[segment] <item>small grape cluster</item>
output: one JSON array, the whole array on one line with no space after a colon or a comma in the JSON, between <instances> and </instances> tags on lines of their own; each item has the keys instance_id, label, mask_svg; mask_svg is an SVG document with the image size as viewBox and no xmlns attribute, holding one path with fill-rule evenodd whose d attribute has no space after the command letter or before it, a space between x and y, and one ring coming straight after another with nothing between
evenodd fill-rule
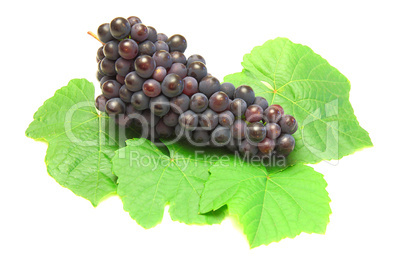
<instances>
[{"instance_id":1,"label":"small grape cluster","mask_svg":"<svg viewBox=\"0 0 402 264\"><path fill-rule=\"evenodd\" d=\"M184 53L187 47L187 40L182 36L177 34L168 38L165 34L159 33L152 27L144 25L139 18L134 16L126 19L121 17L115 18L111 22L100 25L98 29L98 39L104 44L98 49L97 56L98 68L97 77L101 84L102 94L96 98L96 106L99 111L106 112L109 116L113 117L120 126L134 126L142 128L143 136L151 139L160 138L173 138L177 140L185 139L195 146L224 146L233 151L249 156L269 157L273 155L287 156L295 148L295 141L292 135L299 128L294 116L286 115L280 105L269 105L265 98L256 96L252 88L246 85L236 87L230 83L221 83L207 71L205 59L200 55L193 55L187 58Z\"/></svg>"}]
</instances>

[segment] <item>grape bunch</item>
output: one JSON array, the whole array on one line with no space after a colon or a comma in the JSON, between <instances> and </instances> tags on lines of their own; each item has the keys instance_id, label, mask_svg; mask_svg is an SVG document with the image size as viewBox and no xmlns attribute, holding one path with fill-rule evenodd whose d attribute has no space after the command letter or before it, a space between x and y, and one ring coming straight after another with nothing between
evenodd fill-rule
<instances>
[{"instance_id":1,"label":"grape bunch","mask_svg":"<svg viewBox=\"0 0 402 264\"><path fill-rule=\"evenodd\" d=\"M183 36L176 34L170 37L162 33L158 33L154 27L144 25L138 17L133 16L126 19L121 17L115 18L111 22L100 25L97 32L97 38L103 45L98 49L96 58L98 63L97 78L100 82L102 93L96 99L96 106L99 111L105 112L116 120L116 123L122 126L132 126L140 128L143 136L153 140L159 138L166 138L178 140L186 140L195 146L226 147L245 156L271 157L272 155L287 156L295 148L295 140L292 135L297 131L298 123L294 117L286 114L280 105L269 105L265 98L256 96L252 88L246 85L236 87L230 83L220 83L217 78L208 73L205 60L201 55L192 55L187 58L184 54L187 47L187 41Z\"/></svg>"}]
</instances>

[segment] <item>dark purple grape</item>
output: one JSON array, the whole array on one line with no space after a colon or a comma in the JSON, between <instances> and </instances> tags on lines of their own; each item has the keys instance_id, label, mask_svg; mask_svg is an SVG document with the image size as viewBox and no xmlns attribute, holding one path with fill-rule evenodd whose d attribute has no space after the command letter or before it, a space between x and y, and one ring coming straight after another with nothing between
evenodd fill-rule
<instances>
[{"instance_id":1,"label":"dark purple grape","mask_svg":"<svg viewBox=\"0 0 402 264\"><path fill-rule=\"evenodd\" d=\"M140 121L140 116L142 116L142 111L135 109L131 103L126 106L126 113L130 119L135 119L135 121Z\"/></svg>"},{"instance_id":2,"label":"dark purple grape","mask_svg":"<svg viewBox=\"0 0 402 264\"><path fill-rule=\"evenodd\" d=\"M148 26L148 38L146 38L152 42L156 42L157 40L157 32L155 28L151 26Z\"/></svg>"},{"instance_id":3,"label":"dark purple grape","mask_svg":"<svg viewBox=\"0 0 402 264\"><path fill-rule=\"evenodd\" d=\"M158 81L158 82L162 82L166 76L167 74L167 70L163 67L161 66L157 66L153 73L152 78Z\"/></svg>"},{"instance_id":4,"label":"dark purple grape","mask_svg":"<svg viewBox=\"0 0 402 264\"><path fill-rule=\"evenodd\" d=\"M105 56L103 52L103 46L99 48L98 48L96 57L97 61L98 62L102 60L104 57L105 59Z\"/></svg>"},{"instance_id":5,"label":"dark purple grape","mask_svg":"<svg viewBox=\"0 0 402 264\"><path fill-rule=\"evenodd\" d=\"M251 123L247 125L246 134L247 139L251 142L255 142L256 143L261 142L265 137L266 139L266 130L265 126L262 123L258 122L254 122L256 123Z\"/></svg>"},{"instance_id":6,"label":"dark purple grape","mask_svg":"<svg viewBox=\"0 0 402 264\"><path fill-rule=\"evenodd\" d=\"M115 65L115 61L105 58L100 61L100 68L102 73L108 76L115 76L116 74Z\"/></svg>"},{"instance_id":7,"label":"dark purple grape","mask_svg":"<svg viewBox=\"0 0 402 264\"><path fill-rule=\"evenodd\" d=\"M251 123L261 121L263 118L263 111L262 107L256 104L252 104L254 105L250 105L246 110L245 115L246 120Z\"/></svg>"},{"instance_id":8,"label":"dark purple grape","mask_svg":"<svg viewBox=\"0 0 402 264\"><path fill-rule=\"evenodd\" d=\"M106 101L107 103L108 99L103 95L99 95L96 99L95 101L95 105L98 110L102 112L105 112Z\"/></svg>"},{"instance_id":9,"label":"dark purple grape","mask_svg":"<svg viewBox=\"0 0 402 264\"><path fill-rule=\"evenodd\" d=\"M185 134L186 130L182 128L180 124L179 124L175 126L174 130L174 134L175 134L177 139L181 139L184 138L186 133ZM187 132L189 132L188 130Z\"/></svg>"},{"instance_id":10,"label":"dark purple grape","mask_svg":"<svg viewBox=\"0 0 402 264\"><path fill-rule=\"evenodd\" d=\"M162 50L169 52L169 47L166 43L166 42L158 40L159 41L157 41L153 44L155 44L155 47L157 51Z\"/></svg>"},{"instance_id":11,"label":"dark purple grape","mask_svg":"<svg viewBox=\"0 0 402 264\"><path fill-rule=\"evenodd\" d=\"M173 62L169 52L168 52L164 50L159 50L161 51L156 51L153 56L154 61L155 59L156 66L161 66L167 69L168 69L172 66Z\"/></svg>"},{"instance_id":12,"label":"dark purple grape","mask_svg":"<svg viewBox=\"0 0 402 264\"><path fill-rule=\"evenodd\" d=\"M158 33L157 36L157 40L158 40L166 42L168 39L167 35L163 33Z\"/></svg>"},{"instance_id":13,"label":"dark purple grape","mask_svg":"<svg viewBox=\"0 0 402 264\"><path fill-rule=\"evenodd\" d=\"M235 119L235 118L232 112L227 110L219 114L219 124L225 127L229 127L234 123Z\"/></svg>"},{"instance_id":14,"label":"dark purple grape","mask_svg":"<svg viewBox=\"0 0 402 264\"><path fill-rule=\"evenodd\" d=\"M147 39L149 34L148 27L145 25L141 23L135 23L131 28L131 38L138 42L141 42Z\"/></svg>"},{"instance_id":15,"label":"dark purple grape","mask_svg":"<svg viewBox=\"0 0 402 264\"><path fill-rule=\"evenodd\" d=\"M190 64L187 64L187 75L193 77L199 82L206 76L207 76L207 69L205 65L201 62L194 62Z\"/></svg>"},{"instance_id":16,"label":"dark purple grape","mask_svg":"<svg viewBox=\"0 0 402 264\"><path fill-rule=\"evenodd\" d=\"M104 23L98 27L97 33L98 37L103 43L107 43L107 42L112 40L114 39L110 31L110 27L109 23Z\"/></svg>"},{"instance_id":17,"label":"dark purple grape","mask_svg":"<svg viewBox=\"0 0 402 264\"><path fill-rule=\"evenodd\" d=\"M217 113L210 109L206 109L204 112L199 115L199 124L202 129L209 131L214 130L217 126L219 121L219 117Z\"/></svg>"},{"instance_id":18,"label":"dark purple grape","mask_svg":"<svg viewBox=\"0 0 402 264\"><path fill-rule=\"evenodd\" d=\"M115 77L109 76L105 76L101 78L100 82L100 86L102 89L102 86L104 83L105 82L108 80L115 80Z\"/></svg>"},{"instance_id":19,"label":"dark purple grape","mask_svg":"<svg viewBox=\"0 0 402 264\"><path fill-rule=\"evenodd\" d=\"M279 120L279 124L283 133L289 134L293 134L297 131L298 127L298 124L296 120L293 116L289 115L283 115L281 119Z\"/></svg>"},{"instance_id":20,"label":"dark purple grape","mask_svg":"<svg viewBox=\"0 0 402 264\"><path fill-rule=\"evenodd\" d=\"M119 98L111 98L113 99L109 99L106 104L105 109L108 115L116 115L123 114L125 111L125 105L123 101Z\"/></svg>"},{"instance_id":21,"label":"dark purple grape","mask_svg":"<svg viewBox=\"0 0 402 264\"><path fill-rule=\"evenodd\" d=\"M231 131L228 127L224 127L219 125L215 129L211 134L211 142L216 146L223 146L229 144L229 143L231 140L232 136Z\"/></svg>"},{"instance_id":22,"label":"dark purple grape","mask_svg":"<svg viewBox=\"0 0 402 264\"><path fill-rule=\"evenodd\" d=\"M102 84L102 92L105 97L109 99L112 98L118 97L119 95L119 91L122 85L115 80L108 80Z\"/></svg>"},{"instance_id":23,"label":"dark purple grape","mask_svg":"<svg viewBox=\"0 0 402 264\"><path fill-rule=\"evenodd\" d=\"M284 114L284 108L283 110L282 106L275 104L270 106L274 107L280 112L283 117Z\"/></svg>"},{"instance_id":24,"label":"dark purple grape","mask_svg":"<svg viewBox=\"0 0 402 264\"><path fill-rule=\"evenodd\" d=\"M125 76L130 72L133 70L133 60L127 60L123 58L120 58L115 61L115 69L117 74L121 76Z\"/></svg>"},{"instance_id":25,"label":"dark purple grape","mask_svg":"<svg viewBox=\"0 0 402 264\"><path fill-rule=\"evenodd\" d=\"M235 98L239 98L243 99L248 105L254 104L253 103L255 99L255 94L253 90L250 86L245 85L241 85L235 90L234 95Z\"/></svg>"},{"instance_id":26,"label":"dark purple grape","mask_svg":"<svg viewBox=\"0 0 402 264\"><path fill-rule=\"evenodd\" d=\"M173 63L171 67L168 72L168 74L174 73L181 77L182 79L186 77L187 75L187 69L185 65L181 63Z\"/></svg>"},{"instance_id":27,"label":"dark purple grape","mask_svg":"<svg viewBox=\"0 0 402 264\"><path fill-rule=\"evenodd\" d=\"M231 125L231 130L232 134L235 139L244 139L245 137L247 125L244 120L238 119L240 120L235 120L232 126Z\"/></svg>"},{"instance_id":28,"label":"dark purple grape","mask_svg":"<svg viewBox=\"0 0 402 264\"><path fill-rule=\"evenodd\" d=\"M182 79L176 74L171 73L173 74L168 74L164 79L161 85L162 91L162 93L166 96L170 98L180 95L182 92L184 87L183 84Z\"/></svg>"},{"instance_id":29,"label":"dark purple grape","mask_svg":"<svg viewBox=\"0 0 402 264\"><path fill-rule=\"evenodd\" d=\"M151 109L147 109L142 112L142 116L144 117L141 122L144 122L145 120L145 124L143 123L142 123L142 127L148 126L153 127L159 122L160 119L161 118L153 114L150 110Z\"/></svg>"},{"instance_id":30,"label":"dark purple grape","mask_svg":"<svg viewBox=\"0 0 402 264\"><path fill-rule=\"evenodd\" d=\"M243 140L239 147L239 151L242 155L251 157L252 156L256 155L258 152L258 147L256 145L250 144L247 140Z\"/></svg>"},{"instance_id":31,"label":"dark purple grape","mask_svg":"<svg viewBox=\"0 0 402 264\"><path fill-rule=\"evenodd\" d=\"M170 54L173 61L173 63L181 63L185 65L186 65L187 61L186 57L183 53L178 51L173 51L175 52L171 52Z\"/></svg>"},{"instance_id":32,"label":"dark purple grape","mask_svg":"<svg viewBox=\"0 0 402 264\"><path fill-rule=\"evenodd\" d=\"M258 149L259 149L261 153L266 154L271 154L275 147L275 142L274 140L269 138L265 138L260 142L258 144Z\"/></svg>"},{"instance_id":33,"label":"dark purple grape","mask_svg":"<svg viewBox=\"0 0 402 264\"><path fill-rule=\"evenodd\" d=\"M205 94L208 98L213 94L219 91L220 89L220 83L218 79L212 76L207 76L203 78L199 84L199 90L200 92Z\"/></svg>"},{"instance_id":34,"label":"dark purple grape","mask_svg":"<svg viewBox=\"0 0 402 264\"><path fill-rule=\"evenodd\" d=\"M138 57L137 58L134 63L135 69L135 70L139 76L143 78L147 78L151 77L156 67L156 64L154 59L148 55L142 55Z\"/></svg>"},{"instance_id":35,"label":"dark purple grape","mask_svg":"<svg viewBox=\"0 0 402 264\"><path fill-rule=\"evenodd\" d=\"M163 116L163 121L167 126L174 127L178 124L178 121L179 115L175 113L171 110L167 113L167 114Z\"/></svg>"},{"instance_id":36,"label":"dark purple grape","mask_svg":"<svg viewBox=\"0 0 402 264\"><path fill-rule=\"evenodd\" d=\"M281 119L282 115L280 111L275 105L271 105L265 110L263 114L264 118L264 121L270 123L276 123Z\"/></svg>"},{"instance_id":37,"label":"dark purple grape","mask_svg":"<svg viewBox=\"0 0 402 264\"><path fill-rule=\"evenodd\" d=\"M195 93L197 94L192 95L190 99L190 109L195 112L198 113L200 113L204 111L208 106L208 99L205 94L199 93Z\"/></svg>"},{"instance_id":38,"label":"dark purple grape","mask_svg":"<svg viewBox=\"0 0 402 264\"><path fill-rule=\"evenodd\" d=\"M97 69L96 76L96 77L99 82L102 78L106 76L106 75L103 74L103 73L98 70Z\"/></svg>"},{"instance_id":39,"label":"dark purple grape","mask_svg":"<svg viewBox=\"0 0 402 264\"><path fill-rule=\"evenodd\" d=\"M219 113L224 111L228 108L229 104L229 97L223 92L217 92L212 95L211 96L209 100L209 107L216 112L217 112Z\"/></svg>"},{"instance_id":40,"label":"dark purple grape","mask_svg":"<svg viewBox=\"0 0 402 264\"><path fill-rule=\"evenodd\" d=\"M286 134L282 134L276 141L276 150L278 154L286 156L291 153L294 149L295 145L295 141L292 135Z\"/></svg>"},{"instance_id":41,"label":"dark purple grape","mask_svg":"<svg viewBox=\"0 0 402 264\"><path fill-rule=\"evenodd\" d=\"M127 89L125 85L122 85L119 91L119 96L122 100L123 101L126 103L130 103L131 102L131 98L133 94L133 92L131 92L131 91Z\"/></svg>"},{"instance_id":42,"label":"dark purple grape","mask_svg":"<svg viewBox=\"0 0 402 264\"><path fill-rule=\"evenodd\" d=\"M179 115L183 113L189 109L190 99L187 95L183 94L173 98L170 100L171 104L171 107L172 111Z\"/></svg>"},{"instance_id":43,"label":"dark purple grape","mask_svg":"<svg viewBox=\"0 0 402 264\"><path fill-rule=\"evenodd\" d=\"M186 39L181 35L177 34L172 36L165 42L168 44L170 51L181 51L183 54L187 47L187 44Z\"/></svg>"},{"instance_id":44,"label":"dark purple grape","mask_svg":"<svg viewBox=\"0 0 402 264\"><path fill-rule=\"evenodd\" d=\"M210 136L208 132L204 130L200 129L198 129L194 131L192 135L192 139L197 143L204 143L204 144L209 142L210 138Z\"/></svg>"},{"instance_id":45,"label":"dark purple grape","mask_svg":"<svg viewBox=\"0 0 402 264\"><path fill-rule=\"evenodd\" d=\"M103 52L106 58L107 58L111 60L117 60L119 57L118 49L119 43L119 41L115 40L114 40L107 42L103 47Z\"/></svg>"},{"instance_id":46,"label":"dark purple grape","mask_svg":"<svg viewBox=\"0 0 402 264\"><path fill-rule=\"evenodd\" d=\"M188 65L192 63L197 61L200 62L201 62L206 65L206 61L205 60L201 55L195 54L193 55L192 55L187 59L187 63Z\"/></svg>"},{"instance_id":47,"label":"dark purple grape","mask_svg":"<svg viewBox=\"0 0 402 264\"><path fill-rule=\"evenodd\" d=\"M198 122L198 115L193 112L194 111L188 110L186 112L182 113L179 117L179 122L180 126L186 130L193 131L197 128Z\"/></svg>"},{"instance_id":48,"label":"dark purple grape","mask_svg":"<svg viewBox=\"0 0 402 264\"><path fill-rule=\"evenodd\" d=\"M129 22L131 27L135 24L140 23L142 23L142 21L140 20L141 19L135 16L131 16L127 18L128 22Z\"/></svg>"},{"instance_id":49,"label":"dark purple grape","mask_svg":"<svg viewBox=\"0 0 402 264\"><path fill-rule=\"evenodd\" d=\"M141 42L139 45L139 54L142 55L146 55L153 56L153 55L156 51L156 47L154 43L149 40L148 40Z\"/></svg>"},{"instance_id":50,"label":"dark purple grape","mask_svg":"<svg viewBox=\"0 0 402 264\"><path fill-rule=\"evenodd\" d=\"M183 84L184 88L183 90L183 94L185 94L189 96L191 96L194 94L199 92L198 87L198 83L196 79L192 77L188 76L183 79Z\"/></svg>"},{"instance_id":51,"label":"dark purple grape","mask_svg":"<svg viewBox=\"0 0 402 264\"><path fill-rule=\"evenodd\" d=\"M157 97L161 92L161 86L159 82L153 79L149 79L145 81L143 85L142 90L146 96L151 97Z\"/></svg>"},{"instance_id":52,"label":"dark purple grape","mask_svg":"<svg viewBox=\"0 0 402 264\"><path fill-rule=\"evenodd\" d=\"M266 132L267 130L266 136L269 138L274 139L278 138L281 133L281 127L276 123L267 123L265 127L266 127Z\"/></svg>"},{"instance_id":53,"label":"dark purple grape","mask_svg":"<svg viewBox=\"0 0 402 264\"><path fill-rule=\"evenodd\" d=\"M155 130L157 134L158 137L162 138L166 138L170 137L173 133L174 132L174 128L166 125L162 120L159 120L158 124L155 126Z\"/></svg>"},{"instance_id":54,"label":"dark purple grape","mask_svg":"<svg viewBox=\"0 0 402 264\"><path fill-rule=\"evenodd\" d=\"M170 104L169 100L166 96L162 95L160 95L156 97L150 99L149 106L150 109L153 114L157 116L161 117L165 115L169 112L170 108Z\"/></svg>"},{"instance_id":55,"label":"dark purple grape","mask_svg":"<svg viewBox=\"0 0 402 264\"><path fill-rule=\"evenodd\" d=\"M229 83L225 82L227 83L222 83L220 89L221 91L226 93L227 94L229 98L233 100L234 98L235 86L231 83Z\"/></svg>"},{"instance_id":56,"label":"dark purple grape","mask_svg":"<svg viewBox=\"0 0 402 264\"><path fill-rule=\"evenodd\" d=\"M139 91L137 92L136 92L132 95L131 102L134 108L138 110L144 110L148 108L149 108L149 104L150 98L145 95L143 91Z\"/></svg>"},{"instance_id":57,"label":"dark purple grape","mask_svg":"<svg viewBox=\"0 0 402 264\"><path fill-rule=\"evenodd\" d=\"M259 105L263 110L267 109L269 105L268 104L267 100L265 98L258 96L256 96L254 101L253 104Z\"/></svg>"},{"instance_id":58,"label":"dark purple grape","mask_svg":"<svg viewBox=\"0 0 402 264\"><path fill-rule=\"evenodd\" d=\"M126 84L125 83L125 76L119 75L117 74L115 77L116 81L117 81L122 85Z\"/></svg>"},{"instance_id":59,"label":"dark purple grape","mask_svg":"<svg viewBox=\"0 0 402 264\"><path fill-rule=\"evenodd\" d=\"M239 117L243 116L247 108L247 104L243 99L239 98L236 98L231 102L230 107L230 111L233 113L235 117Z\"/></svg>"},{"instance_id":60,"label":"dark purple grape","mask_svg":"<svg viewBox=\"0 0 402 264\"><path fill-rule=\"evenodd\" d=\"M134 40L130 39L125 39L121 41L118 46L118 52L121 57L127 59L134 59L138 54L139 49L138 45Z\"/></svg>"},{"instance_id":61,"label":"dark purple grape","mask_svg":"<svg viewBox=\"0 0 402 264\"><path fill-rule=\"evenodd\" d=\"M112 36L116 39L122 39L127 37L130 33L131 26L128 20L124 18L120 17L116 17L118 18L113 19L110 24L110 31Z\"/></svg>"},{"instance_id":62,"label":"dark purple grape","mask_svg":"<svg viewBox=\"0 0 402 264\"><path fill-rule=\"evenodd\" d=\"M125 84L128 90L135 92L140 91L142 88L142 86L145 81L142 77L140 77L135 71L128 73L125 78Z\"/></svg>"}]
</instances>

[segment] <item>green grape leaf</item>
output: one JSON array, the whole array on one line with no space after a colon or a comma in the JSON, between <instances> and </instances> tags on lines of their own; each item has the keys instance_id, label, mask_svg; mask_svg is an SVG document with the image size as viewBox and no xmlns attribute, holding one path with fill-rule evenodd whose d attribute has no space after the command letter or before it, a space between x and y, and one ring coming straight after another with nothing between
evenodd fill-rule
<instances>
[{"instance_id":1,"label":"green grape leaf","mask_svg":"<svg viewBox=\"0 0 402 264\"><path fill-rule=\"evenodd\" d=\"M261 96L267 99L270 104L280 104L284 109L286 114L292 115L298 120L299 128L294 135L296 142L295 149L288 158L289 164L302 163L310 164L317 163L323 160L337 160L343 157L363 148L373 146L368 133L359 124L354 114L353 109L349 101L350 84L347 78L320 56L312 51L309 47L293 43L289 40L284 38L277 38L253 49L250 54L246 54L242 64L244 68L242 72L229 75L224 78L225 82L230 82L237 86L245 84L253 88L257 96Z\"/></svg>"},{"instance_id":2,"label":"green grape leaf","mask_svg":"<svg viewBox=\"0 0 402 264\"><path fill-rule=\"evenodd\" d=\"M323 234L329 221L329 216L331 212L329 205L330 200L325 189L327 184L322 175L306 165L298 164L281 169L275 168L268 168L250 163L244 163L234 156L218 162L209 169L211 174L206 184L200 202L200 212L204 213L214 211L226 205L230 214L236 217L242 226L251 248L277 241L287 237L293 238L302 232Z\"/></svg>"},{"instance_id":3,"label":"green grape leaf","mask_svg":"<svg viewBox=\"0 0 402 264\"><path fill-rule=\"evenodd\" d=\"M34 120L26 131L26 136L36 140L48 143L48 147L45 161L48 173L61 185L69 189L77 195L86 198L96 207L102 199L116 192L116 178L111 171L111 159L119 147L124 146L126 137L134 137L134 131L118 129L113 120L103 113L98 113L94 105L94 85L85 79L73 79L64 87L56 91L54 96L47 100L34 115Z\"/></svg>"},{"instance_id":4,"label":"green grape leaf","mask_svg":"<svg viewBox=\"0 0 402 264\"><path fill-rule=\"evenodd\" d=\"M117 192L123 202L124 208L137 223L145 228L152 228L162 221L165 205L170 204L169 212L172 220L190 224L211 224L220 223L226 215L225 207L203 215L198 213L199 200L206 181L209 175L208 168L217 160L219 156L201 149L197 149L187 144L167 144L169 151L169 156L163 153L154 143L144 139L135 139L126 141L127 147L118 150L113 160L113 171L118 177L118 187Z\"/></svg>"}]
</instances>

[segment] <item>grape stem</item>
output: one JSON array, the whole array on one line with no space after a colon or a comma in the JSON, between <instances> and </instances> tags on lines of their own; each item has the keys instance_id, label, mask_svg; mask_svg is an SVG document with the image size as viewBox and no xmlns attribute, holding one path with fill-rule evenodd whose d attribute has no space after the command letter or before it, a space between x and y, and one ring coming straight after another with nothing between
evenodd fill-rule
<instances>
[{"instance_id":1,"label":"grape stem","mask_svg":"<svg viewBox=\"0 0 402 264\"><path fill-rule=\"evenodd\" d=\"M93 32L89 31L86 33L88 34L97 40L101 43L103 44L101 45L105 45L105 43L100 40Z\"/></svg>"}]
</instances>

